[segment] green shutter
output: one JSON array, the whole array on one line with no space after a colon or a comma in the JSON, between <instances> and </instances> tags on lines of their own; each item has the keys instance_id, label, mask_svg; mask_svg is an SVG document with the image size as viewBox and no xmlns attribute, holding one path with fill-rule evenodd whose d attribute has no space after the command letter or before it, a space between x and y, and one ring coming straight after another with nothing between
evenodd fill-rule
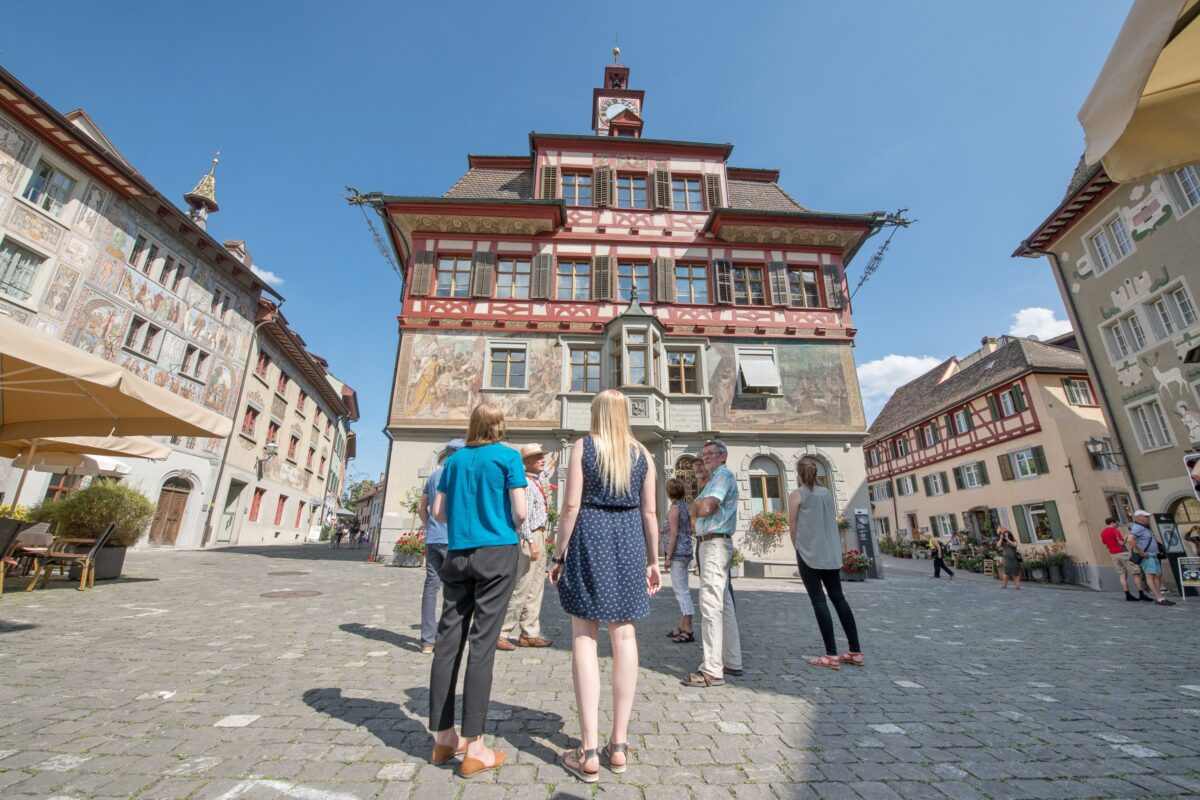
<instances>
[{"instance_id":1,"label":"green shutter","mask_svg":"<svg viewBox=\"0 0 1200 800\"><path fill-rule=\"evenodd\" d=\"M977 463L979 474L981 485L988 485L989 481L987 472L986 465L983 461Z\"/></svg>"},{"instance_id":2,"label":"green shutter","mask_svg":"<svg viewBox=\"0 0 1200 800\"><path fill-rule=\"evenodd\" d=\"M1027 410L1027 404L1022 387L1018 384L1014 384L1011 390L1014 407L1019 413Z\"/></svg>"},{"instance_id":3,"label":"green shutter","mask_svg":"<svg viewBox=\"0 0 1200 800\"><path fill-rule=\"evenodd\" d=\"M974 429L973 413L970 404L964 407L965 417L968 432Z\"/></svg>"},{"instance_id":4,"label":"green shutter","mask_svg":"<svg viewBox=\"0 0 1200 800\"><path fill-rule=\"evenodd\" d=\"M954 438L956 434L954 423L953 414L948 414L945 416L946 426L946 439L948 440Z\"/></svg>"},{"instance_id":5,"label":"green shutter","mask_svg":"<svg viewBox=\"0 0 1200 800\"><path fill-rule=\"evenodd\" d=\"M1057 542L1065 542L1065 536L1055 501L1045 501L1044 505L1046 513L1051 529L1053 540Z\"/></svg>"},{"instance_id":6,"label":"green shutter","mask_svg":"<svg viewBox=\"0 0 1200 800\"><path fill-rule=\"evenodd\" d=\"M929 528L930 535L936 537L939 533L938 526L936 520L936 515L931 515L929 519L930 519L930 530Z\"/></svg>"},{"instance_id":7,"label":"green shutter","mask_svg":"<svg viewBox=\"0 0 1200 800\"><path fill-rule=\"evenodd\" d=\"M963 490L965 486L962 467L954 467L953 470L956 488L959 490Z\"/></svg>"},{"instance_id":8,"label":"green shutter","mask_svg":"<svg viewBox=\"0 0 1200 800\"><path fill-rule=\"evenodd\" d=\"M924 487L924 492L926 496L932 496L931 484L930 481L930 476L924 476L922 480Z\"/></svg>"},{"instance_id":9,"label":"green shutter","mask_svg":"<svg viewBox=\"0 0 1200 800\"><path fill-rule=\"evenodd\" d=\"M997 458L1000 468L1001 476L1004 481L1009 481L1014 479L1014 475L1011 458L1009 454L1000 454Z\"/></svg>"},{"instance_id":10,"label":"green shutter","mask_svg":"<svg viewBox=\"0 0 1200 800\"><path fill-rule=\"evenodd\" d=\"M992 420L997 420L1001 419L1001 408L998 400L995 395L988 394L986 398Z\"/></svg>"},{"instance_id":11,"label":"green shutter","mask_svg":"<svg viewBox=\"0 0 1200 800\"><path fill-rule=\"evenodd\" d=\"M1045 455L1044 450L1042 446L1036 446L1032 448L1032 452L1039 475L1048 473L1048 464Z\"/></svg>"},{"instance_id":12,"label":"green shutter","mask_svg":"<svg viewBox=\"0 0 1200 800\"><path fill-rule=\"evenodd\" d=\"M1012 508L1018 531L1018 537L1021 543L1031 543L1031 539L1027 521L1024 511L1024 506L1017 505Z\"/></svg>"},{"instance_id":13,"label":"green shutter","mask_svg":"<svg viewBox=\"0 0 1200 800\"><path fill-rule=\"evenodd\" d=\"M949 488L950 485L947 473L943 471L940 473L941 481L944 491L944 493L949 493L950 489Z\"/></svg>"}]
</instances>

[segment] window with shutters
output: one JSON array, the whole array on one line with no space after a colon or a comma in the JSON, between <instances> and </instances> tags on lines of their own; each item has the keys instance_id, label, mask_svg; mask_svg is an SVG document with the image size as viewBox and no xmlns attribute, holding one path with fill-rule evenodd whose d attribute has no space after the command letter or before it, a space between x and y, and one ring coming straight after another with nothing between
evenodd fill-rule
<instances>
[{"instance_id":1,"label":"window with shutters","mask_svg":"<svg viewBox=\"0 0 1200 800\"><path fill-rule=\"evenodd\" d=\"M4 239L0 244L0 293L20 301L28 301L33 293L40 269L47 259L17 244L10 239Z\"/></svg>"},{"instance_id":2,"label":"window with shutters","mask_svg":"<svg viewBox=\"0 0 1200 800\"><path fill-rule=\"evenodd\" d=\"M296 461L296 456L300 441L300 437L294 434L290 436L287 452L287 459L295 464Z\"/></svg>"},{"instance_id":3,"label":"window with shutters","mask_svg":"<svg viewBox=\"0 0 1200 800\"><path fill-rule=\"evenodd\" d=\"M707 269L706 265L690 264L676 264L674 271L675 275L676 302L687 304L707 304L709 300Z\"/></svg>"},{"instance_id":4,"label":"window with shutters","mask_svg":"<svg viewBox=\"0 0 1200 800\"><path fill-rule=\"evenodd\" d=\"M901 496L909 496L915 494L917 490L916 479L915 475L907 475L896 480L896 493Z\"/></svg>"},{"instance_id":5,"label":"window with shutters","mask_svg":"<svg viewBox=\"0 0 1200 800\"><path fill-rule=\"evenodd\" d=\"M1143 452L1173 445L1173 439L1161 405L1157 399L1152 399L1145 402L1127 407L1126 409L1138 439L1139 446Z\"/></svg>"},{"instance_id":6,"label":"window with shutters","mask_svg":"<svg viewBox=\"0 0 1200 800\"><path fill-rule=\"evenodd\" d=\"M23 193L23 197L34 205L56 218L60 216L63 209L69 201L76 181L48 162L43 160L38 162Z\"/></svg>"},{"instance_id":7,"label":"window with shutters","mask_svg":"<svg viewBox=\"0 0 1200 800\"><path fill-rule=\"evenodd\" d=\"M265 443L268 444L276 443L278 439L278 435L281 427L280 423L274 420L268 422L266 439Z\"/></svg>"},{"instance_id":8,"label":"window with shutters","mask_svg":"<svg viewBox=\"0 0 1200 800\"><path fill-rule=\"evenodd\" d=\"M965 407L955 412L953 416L954 422L955 432L960 435L966 433L971 430L972 426L971 419L971 413L969 407Z\"/></svg>"},{"instance_id":9,"label":"window with shutters","mask_svg":"<svg viewBox=\"0 0 1200 800\"><path fill-rule=\"evenodd\" d=\"M310 471L313 469L314 461L316 454L316 448L309 446L306 458L306 469Z\"/></svg>"},{"instance_id":10,"label":"window with shutters","mask_svg":"<svg viewBox=\"0 0 1200 800\"><path fill-rule=\"evenodd\" d=\"M1071 405L1084 406L1095 406L1096 404L1089 382L1085 379L1069 378L1062 380L1068 401Z\"/></svg>"},{"instance_id":11,"label":"window with shutters","mask_svg":"<svg viewBox=\"0 0 1200 800\"><path fill-rule=\"evenodd\" d=\"M939 472L929 475L926 480L928 481L930 491L929 492L930 496L939 496L947 493L948 489L943 474Z\"/></svg>"},{"instance_id":12,"label":"window with shutters","mask_svg":"<svg viewBox=\"0 0 1200 800\"><path fill-rule=\"evenodd\" d=\"M984 485L983 468L982 463L977 462L975 463L967 464L960 467L960 473L962 477L963 488L968 489L977 488Z\"/></svg>"},{"instance_id":13,"label":"window with shutters","mask_svg":"<svg viewBox=\"0 0 1200 800\"><path fill-rule=\"evenodd\" d=\"M779 466L774 460L765 456L758 456L751 461L749 475L751 502L750 512L752 516L764 511L779 512L784 510Z\"/></svg>"},{"instance_id":14,"label":"window with shutters","mask_svg":"<svg viewBox=\"0 0 1200 800\"><path fill-rule=\"evenodd\" d=\"M906 436L901 436L894 440L894 449L897 456L905 456L909 454L910 450L909 441Z\"/></svg>"},{"instance_id":15,"label":"window with shutters","mask_svg":"<svg viewBox=\"0 0 1200 800\"><path fill-rule=\"evenodd\" d=\"M630 302L633 288L637 287L637 297L640 302L651 300L650 285L650 263L638 262L618 262L617 276L618 280L618 299L625 302Z\"/></svg>"},{"instance_id":16,"label":"window with shutters","mask_svg":"<svg viewBox=\"0 0 1200 800\"><path fill-rule=\"evenodd\" d=\"M787 273L789 288L789 302L792 307L821 307L821 302L817 269L789 267Z\"/></svg>"},{"instance_id":17,"label":"window with shutters","mask_svg":"<svg viewBox=\"0 0 1200 800\"><path fill-rule=\"evenodd\" d=\"M939 440L938 433L938 426L936 422L932 422L922 427L922 435L925 448L931 447L937 444Z\"/></svg>"},{"instance_id":18,"label":"window with shutters","mask_svg":"<svg viewBox=\"0 0 1200 800\"><path fill-rule=\"evenodd\" d=\"M931 528L934 535L938 537L948 537L955 533L955 524L954 515L944 513L931 516Z\"/></svg>"},{"instance_id":19,"label":"window with shutters","mask_svg":"<svg viewBox=\"0 0 1200 800\"><path fill-rule=\"evenodd\" d=\"M1024 478L1035 477L1040 474L1039 469L1039 464L1034 449L1030 448L1012 454L1012 460L1014 467L1014 471L1017 478Z\"/></svg>"},{"instance_id":20,"label":"window with shutters","mask_svg":"<svg viewBox=\"0 0 1200 800\"><path fill-rule=\"evenodd\" d=\"M764 271L762 266L741 266L735 265L732 269L732 279L733 299L734 305L764 305L766 301L764 283Z\"/></svg>"},{"instance_id":21,"label":"window with shutters","mask_svg":"<svg viewBox=\"0 0 1200 800\"><path fill-rule=\"evenodd\" d=\"M577 392L596 393L600 391L600 363L601 353L598 348L590 347L578 347L572 346L570 350L570 358L571 392Z\"/></svg>"},{"instance_id":22,"label":"window with shutters","mask_svg":"<svg viewBox=\"0 0 1200 800\"><path fill-rule=\"evenodd\" d=\"M699 394L698 368L699 360L698 352L694 349L667 349L666 354L666 361L668 376L668 391L673 394Z\"/></svg>"},{"instance_id":23,"label":"window with shutters","mask_svg":"<svg viewBox=\"0 0 1200 800\"><path fill-rule=\"evenodd\" d=\"M524 343L505 343L489 343L489 389L526 389L526 362L527 348Z\"/></svg>"},{"instance_id":24,"label":"window with shutters","mask_svg":"<svg viewBox=\"0 0 1200 800\"><path fill-rule=\"evenodd\" d=\"M873 490L875 499L882 500L891 499L892 495L892 485L890 481L884 481L879 483L873 484L871 486Z\"/></svg>"},{"instance_id":25,"label":"window with shutters","mask_svg":"<svg viewBox=\"0 0 1200 800\"><path fill-rule=\"evenodd\" d=\"M877 448L872 448L867 451L867 457L869 465L876 468L880 463L879 452Z\"/></svg>"},{"instance_id":26,"label":"window with shutters","mask_svg":"<svg viewBox=\"0 0 1200 800\"><path fill-rule=\"evenodd\" d=\"M615 181L616 201L616 206L620 208L643 209L648 208L647 197L647 175L618 174Z\"/></svg>"},{"instance_id":27,"label":"window with shutters","mask_svg":"<svg viewBox=\"0 0 1200 800\"><path fill-rule=\"evenodd\" d=\"M671 199L671 206L673 210L682 211L704 211L703 192L700 177L678 177L672 176L671 187L672 194Z\"/></svg>"},{"instance_id":28,"label":"window with shutters","mask_svg":"<svg viewBox=\"0 0 1200 800\"><path fill-rule=\"evenodd\" d=\"M299 501L297 505L294 523L294 527L299 528L301 525L303 510L305 505L303 501Z\"/></svg>"},{"instance_id":29,"label":"window with shutters","mask_svg":"<svg viewBox=\"0 0 1200 800\"><path fill-rule=\"evenodd\" d=\"M593 178L591 172L564 171L562 175L562 196L567 205L574 206L592 206L592 184Z\"/></svg>"},{"instance_id":30,"label":"window with shutters","mask_svg":"<svg viewBox=\"0 0 1200 800\"><path fill-rule=\"evenodd\" d=\"M129 325L124 342L125 348L140 355L152 359L156 358L156 350L160 344L162 329L142 317L134 315Z\"/></svg>"},{"instance_id":31,"label":"window with shutters","mask_svg":"<svg viewBox=\"0 0 1200 800\"><path fill-rule=\"evenodd\" d=\"M260 351L257 360L255 370L254 369L255 374L261 377L266 377L271 362L271 358L266 352Z\"/></svg>"},{"instance_id":32,"label":"window with shutters","mask_svg":"<svg viewBox=\"0 0 1200 800\"><path fill-rule=\"evenodd\" d=\"M530 299L530 282L531 268L529 260L510 258L500 258L497 263L496 281L494 297L505 299Z\"/></svg>"},{"instance_id":33,"label":"window with shutters","mask_svg":"<svg viewBox=\"0 0 1200 800\"><path fill-rule=\"evenodd\" d=\"M440 256L437 261L435 280L435 296L442 297L454 297L465 298L470 296L470 283L472 264L470 256Z\"/></svg>"},{"instance_id":34,"label":"window with shutters","mask_svg":"<svg viewBox=\"0 0 1200 800\"><path fill-rule=\"evenodd\" d=\"M1035 503L1024 506L1026 521L1034 544L1050 543L1055 540L1050 518L1047 512L1047 503Z\"/></svg>"},{"instance_id":35,"label":"window with shutters","mask_svg":"<svg viewBox=\"0 0 1200 800\"><path fill-rule=\"evenodd\" d=\"M557 264L555 297L560 300L591 300L591 261L576 261L560 259Z\"/></svg>"}]
</instances>

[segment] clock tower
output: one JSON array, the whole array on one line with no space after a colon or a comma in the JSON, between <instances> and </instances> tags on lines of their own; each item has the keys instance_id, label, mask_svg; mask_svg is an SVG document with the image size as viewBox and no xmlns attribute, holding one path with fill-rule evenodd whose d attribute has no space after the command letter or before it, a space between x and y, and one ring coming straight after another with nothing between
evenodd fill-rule
<instances>
[{"instance_id":1,"label":"clock tower","mask_svg":"<svg viewBox=\"0 0 1200 800\"><path fill-rule=\"evenodd\" d=\"M605 67L603 86L593 90L592 130L599 136L619 136L640 138L643 122L642 118L644 91L629 89L629 68L619 63L620 49L613 47L613 63Z\"/></svg>"}]
</instances>

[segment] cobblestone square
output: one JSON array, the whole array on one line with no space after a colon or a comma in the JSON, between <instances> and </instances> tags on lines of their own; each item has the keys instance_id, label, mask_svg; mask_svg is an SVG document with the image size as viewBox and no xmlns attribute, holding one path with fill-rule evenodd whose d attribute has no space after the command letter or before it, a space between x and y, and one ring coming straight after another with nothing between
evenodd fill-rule
<instances>
[{"instance_id":1,"label":"cobblestone square","mask_svg":"<svg viewBox=\"0 0 1200 800\"><path fill-rule=\"evenodd\" d=\"M1200 648L1195 637L1200 601L1165 609L1081 590L1034 586L1004 592L993 579L961 574L955 582L931 580L931 563L887 560L887 580L847 585L869 660L865 669L816 670L804 660L821 652L816 625L798 579L736 581L747 673L721 689L687 689L677 679L699 663L700 644L674 645L662 636L678 618L669 588L654 599L652 617L640 627L641 674L632 732L633 766L620 777L604 770L598 787L580 785L554 762L576 733L566 620L549 590L542 619L553 648L498 654L489 733L512 765L467 782L426 762L432 740L425 728L429 658L417 652L421 571L363 563L366 552L306 546L183 552L131 552L122 579L81 594L64 580L27 595L23 581L10 578L0 608L0 796L7 798L303 798L313 800L384 798L782 798L1099 798L1200 796ZM268 591L320 592L309 597L262 597Z\"/></svg>"}]
</instances>

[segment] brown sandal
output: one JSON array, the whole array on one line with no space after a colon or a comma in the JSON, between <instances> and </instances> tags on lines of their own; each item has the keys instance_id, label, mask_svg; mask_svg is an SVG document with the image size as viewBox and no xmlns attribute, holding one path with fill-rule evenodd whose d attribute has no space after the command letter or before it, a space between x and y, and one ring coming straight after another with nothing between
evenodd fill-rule
<instances>
[{"instance_id":1,"label":"brown sandal","mask_svg":"<svg viewBox=\"0 0 1200 800\"><path fill-rule=\"evenodd\" d=\"M681 685L699 688L706 688L722 686L726 683L723 678L718 678L710 675L701 670L697 670L681 680Z\"/></svg>"},{"instance_id":2,"label":"brown sandal","mask_svg":"<svg viewBox=\"0 0 1200 800\"><path fill-rule=\"evenodd\" d=\"M499 769L506 761L506 755L503 751L492 750L494 762L492 765L485 764L482 760L471 757L465 757L462 762L459 771L460 777L469 778L479 773L494 769Z\"/></svg>"},{"instance_id":3,"label":"brown sandal","mask_svg":"<svg viewBox=\"0 0 1200 800\"><path fill-rule=\"evenodd\" d=\"M447 763L452 757L466 755L467 744L464 740L460 747L456 749L452 747L434 744L430 760L431 764L435 766L441 766Z\"/></svg>"}]
</instances>

